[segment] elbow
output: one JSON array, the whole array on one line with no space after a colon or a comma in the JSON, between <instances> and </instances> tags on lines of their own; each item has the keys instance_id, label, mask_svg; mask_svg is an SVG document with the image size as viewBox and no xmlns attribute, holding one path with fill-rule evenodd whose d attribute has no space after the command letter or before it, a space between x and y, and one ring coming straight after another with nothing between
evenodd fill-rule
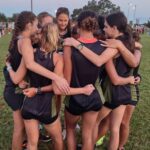
<instances>
[{"instance_id":1,"label":"elbow","mask_svg":"<svg viewBox=\"0 0 150 150\"><path fill-rule=\"evenodd\" d=\"M102 65L100 61L97 61L96 65L97 67L101 67L101 65Z\"/></svg>"},{"instance_id":2,"label":"elbow","mask_svg":"<svg viewBox=\"0 0 150 150\"><path fill-rule=\"evenodd\" d=\"M31 68L31 63L27 63L26 66L26 68L30 70L32 67Z\"/></svg>"},{"instance_id":3,"label":"elbow","mask_svg":"<svg viewBox=\"0 0 150 150\"><path fill-rule=\"evenodd\" d=\"M15 81L14 79L13 83L17 85L18 83L19 85L19 81Z\"/></svg>"},{"instance_id":4,"label":"elbow","mask_svg":"<svg viewBox=\"0 0 150 150\"><path fill-rule=\"evenodd\" d=\"M34 67L34 61L29 61L31 62L26 62L25 65L27 69L32 70Z\"/></svg>"},{"instance_id":5,"label":"elbow","mask_svg":"<svg viewBox=\"0 0 150 150\"><path fill-rule=\"evenodd\" d=\"M12 79L12 81L15 85L19 84L20 81L16 79Z\"/></svg>"},{"instance_id":6,"label":"elbow","mask_svg":"<svg viewBox=\"0 0 150 150\"><path fill-rule=\"evenodd\" d=\"M139 62L135 60L135 61L132 62L131 67L136 68L139 64Z\"/></svg>"},{"instance_id":7,"label":"elbow","mask_svg":"<svg viewBox=\"0 0 150 150\"><path fill-rule=\"evenodd\" d=\"M112 81L113 85L117 86L121 84L120 83L119 79L113 79Z\"/></svg>"},{"instance_id":8,"label":"elbow","mask_svg":"<svg viewBox=\"0 0 150 150\"><path fill-rule=\"evenodd\" d=\"M132 65L133 68L136 68L138 66L138 62L136 60Z\"/></svg>"}]
</instances>

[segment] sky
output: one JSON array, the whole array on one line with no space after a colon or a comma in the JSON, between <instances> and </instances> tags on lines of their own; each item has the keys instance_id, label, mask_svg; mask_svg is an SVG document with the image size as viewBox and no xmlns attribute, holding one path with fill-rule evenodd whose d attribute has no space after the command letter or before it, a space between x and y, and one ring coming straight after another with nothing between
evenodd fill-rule
<instances>
[{"instance_id":1,"label":"sky","mask_svg":"<svg viewBox=\"0 0 150 150\"><path fill-rule=\"evenodd\" d=\"M150 20L150 0L111 0L114 4L118 5L125 14L129 19L129 20L133 20L138 19L140 23L146 22L149 18ZM73 9L82 7L90 0L33 0L33 10L35 14L37 14L43 11L47 11L53 15L55 16L55 12L57 8L63 6L67 7L70 11L72 14ZM7 16L12 16L13 13L17 13L22 11L25 10L31 10L31 0L0 0L0 12L4 13ZM135 8L136 5L136 10Z\"/></svg>"}]
</instances>

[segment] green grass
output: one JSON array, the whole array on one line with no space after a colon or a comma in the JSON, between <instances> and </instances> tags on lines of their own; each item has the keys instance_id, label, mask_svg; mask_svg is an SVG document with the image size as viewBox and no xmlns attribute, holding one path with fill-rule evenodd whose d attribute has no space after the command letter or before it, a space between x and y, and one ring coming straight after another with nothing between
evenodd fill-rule
<instances>
[{"instance_id":1,"label":"green grass","mask_svg":"<svg viewBox=\"0 0 150 150\"><path fill-rule=\"evenodd\" d=\"M132 121L131 124L131 131L130 136L128 142L126 146L126 150L149 150L150 144L150 115L149 117L150 111L150 89L149 91L150 85L150 56L150 38L147 34L142 36L143 50L143 56L141 65L140 70L142 77L142 82L140 86L141 95L141 99L133 115ZM3 94L4 80L2 72L2 69L4 65L5 56L7 52L8 46L10 39L10 35L3 36L5 37L0 38L0 150L9 150L11 146L11 141L13 124L12 115L11 109L7 106L3 99ZM48 150L50 145L51 144L40 144L40 150ZM104 150L105 148L104 149L105 146L100 147L102 148L97 148L97 150Z\"/></svg>"}]
</instances>

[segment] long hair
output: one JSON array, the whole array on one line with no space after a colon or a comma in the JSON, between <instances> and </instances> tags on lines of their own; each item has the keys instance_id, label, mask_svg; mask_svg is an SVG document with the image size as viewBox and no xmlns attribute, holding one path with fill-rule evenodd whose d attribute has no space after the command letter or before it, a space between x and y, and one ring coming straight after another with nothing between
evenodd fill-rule
<instances>
[{"instance_id":1,"label":"long hair","mask_svg":"<svg viewBox=\"0 0 150 150\"><path fill-rule=\"evenodd\" d=\"M33 23L33 22L36 18L35 14L29 11L24 11L22 12L18 15L16 19L14 28L11 41L9 47L9 52L10 52L14 49L16 48L17 44L16 42L17 38L21 32L25 30L27 24L29 23Z\"/></svg>"},{"instance_id":2,"label":"long hair","mask_svg":"<svg viewBox=\"0 0 150 150\"><path fill-rule=\"evenodd\" d=\"M134 42L132 34L132 28L128 25L127 20L127 19L124 14L125 13L120 12L116 12L114 13L113 13L107 16L106 19L106 20L110 27L116 26L119 32L123 33L124 35L123 41L127 48L132 52L134 52Z\"/></svg>"},{"instance_id":3,"label":"long hair","mask_svg":"<svg viewBox=\"0 0 150 150\"><path fill-rule=\"evenodd\" d=\"M45 49L46 52L49 52L57 49L58 41L59 37L59 33L57 25L54 23L50 23L46 25L42 28L41 33L41 46L44 50Z\"/></svg>"}]
</instances>

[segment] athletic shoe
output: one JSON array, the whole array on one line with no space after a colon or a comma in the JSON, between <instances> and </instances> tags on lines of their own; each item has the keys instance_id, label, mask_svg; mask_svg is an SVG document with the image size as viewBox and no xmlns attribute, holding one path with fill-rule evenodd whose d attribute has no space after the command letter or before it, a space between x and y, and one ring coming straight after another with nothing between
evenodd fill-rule
<instances>
[{"instance_id":1,"label":"athletic shoe","mask_svg":"<svg viewBox=\"0 0 150 150\"><path fill-rule=\"evenodd\" d=\"M51 140L50 136L46 135L44 135L40 133L39 137L39 141L44 142L46 143L51 141L52 139Z\"/></svg>"},{"instance_id":2,"label":"athletic shoe","mask_svg":"<svg viewBox=\"0 0 150 150\"><path fill-rule=\"evenodd\" d=\"M102 145L104 140L105 136L101 137L96 143L96 146L98 146Z\"/></svg>"}]
</instances>

